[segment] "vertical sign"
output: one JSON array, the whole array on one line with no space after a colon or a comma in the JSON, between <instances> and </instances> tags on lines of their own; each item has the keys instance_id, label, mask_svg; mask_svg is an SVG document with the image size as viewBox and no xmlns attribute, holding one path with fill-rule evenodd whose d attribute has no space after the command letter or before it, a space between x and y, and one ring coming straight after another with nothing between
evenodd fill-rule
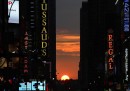
<instances>
[{"instance_id":1,"label":"vertical sign","mask_svg":"<svg viewBox=\"0 0 130 91\"><path fill-rule=\"evenodd\" d=\"M129 31L129 0L124 0L124 31L127 32Z\"/></svg>"},{"instance_id":2,"label":"vertical sign","mask_svg":"<svg viewBox=\"0 0 130 91\"><path fill-rule=\"evenodd\" d=\"M113 59L114 53L114 44L113 31L111 28L109 31L108 29L107 41L108 39L108 62L107 60L108 64L108 70L109 72L107 73L113 73L114 69L114 57Z\"/></svg>"},{"instance_id":3,"label":"vertical sign","mask_svg":"<svg viewBox=\"0 0 130 91\"><path fill-rule=\"evenodd\" d=\"M24 57L24 75L27 75L28 73L28 58L26 57Z\"/></svg>"},{"instance_id":4,"label":"vertical sign","mask_svg":"<svg viewBox=\"0 0 130 91\"><path fill-rule=\"evenodd\" d=\"M26 55L24 58L24 72L23 72L25 76L28 74L28 57ZM28 48L28 32L25 32L24 36L25 34L24 41L24 49L27 50Z\"/></svg>"},{"instance_id":5,"label":"vertical sign","mask_svg":"<svg viewBox=\"0 0 130 91\"><path fill-rule=\"evenodd\" d=\"M125 72L126 78L125 78L128 82L128 48L126 48L125 51Z\"/></svg>"},{"instance_id":6,"label":"vertical sign","mask_svg":"<svg viewBox=\"0 0 130 91\"><path fill-rule=\"evenodd\" d=\"M42 24L41 37L41 48L42 56L46 57L47 55L47 51L48 41L47 43L48 37L47 24L47 20L48 16L47 18L48 4L47 5L46 0L42 0L41 7L41 11L42 17L41 15L42 20Z\"/></svg>"},{"instance_id":7,"label":"vertical sign","mask_svg":"<svg viewBox=\"0 0 130 91\"><path fill-rule=\"evenodd\" d=\"M27 49L28 47L28 32L25 32L24 43L24 49Z\"/></svg>"}]
</instances>

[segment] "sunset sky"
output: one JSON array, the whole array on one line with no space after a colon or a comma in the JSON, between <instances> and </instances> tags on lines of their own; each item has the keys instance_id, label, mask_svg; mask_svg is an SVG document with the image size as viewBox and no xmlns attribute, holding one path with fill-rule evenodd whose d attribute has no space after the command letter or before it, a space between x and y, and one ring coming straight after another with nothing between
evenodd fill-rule
<instances>
[{"instance_id":1,"label":"sunset sky","mask_svg":"<svg viewBox=\"0 0 130 91\"><path fill-rule=\"evenodd\" d=\"M73 79L77 79L78 77L79 64L80 58L80 26L80 10L82 3L83 0L56 0L56 27L57 32L56 39L57 41L56 45L57 53L56 51L57 59L56 57L57 62L56 67L57 65L56 71L57 69L57 78L60 79L62 75L67 75L71 78Z\"/></svg>"}]
</instances>

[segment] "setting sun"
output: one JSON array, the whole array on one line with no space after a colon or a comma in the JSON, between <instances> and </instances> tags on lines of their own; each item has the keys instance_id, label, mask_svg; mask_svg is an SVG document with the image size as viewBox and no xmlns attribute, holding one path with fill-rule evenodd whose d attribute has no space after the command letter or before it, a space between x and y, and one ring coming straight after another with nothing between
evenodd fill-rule
<instances>
[{"instance_id":1,"label":"setting sun","mask_svg":"<svg viewBox=\"0 0 130 91\"><path fill-rule=\"evenodd\" d=\"M63 75L61 78L61 80L69 80L70 79L68 75Z\"/></svg>"}]
</instances>

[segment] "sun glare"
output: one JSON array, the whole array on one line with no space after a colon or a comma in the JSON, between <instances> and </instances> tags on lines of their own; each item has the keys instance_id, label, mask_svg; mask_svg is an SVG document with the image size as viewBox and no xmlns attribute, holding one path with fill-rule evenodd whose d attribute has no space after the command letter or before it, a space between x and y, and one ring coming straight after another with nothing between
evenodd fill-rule
<instances>
[{"instance_id":1,"label":"sun glare","mask_svg":"<svg viewBox=\"0 0 130 91\"><path fill-rule=\"evenodd\" d=\"M68 75L63 75L61 78L61 80L69 80L70 79Z\"/></svg>"}]
</instances>

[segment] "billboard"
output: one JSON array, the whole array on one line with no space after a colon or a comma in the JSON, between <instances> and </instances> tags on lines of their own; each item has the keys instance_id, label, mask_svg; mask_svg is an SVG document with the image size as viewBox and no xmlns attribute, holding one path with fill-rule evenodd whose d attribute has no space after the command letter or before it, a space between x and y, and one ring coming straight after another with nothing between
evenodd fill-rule
<instances>
[{"instance_id":1,"label":"billboard","mask_svg":"<svg viewBox=\"0 0 130 91\"><path fill-rule=\"evenodd\" d=\"M8 19L8 23L14 23L18 24L19 22L19 0L8 0L8 17L9 15Z\"/></svg>"}]
</instances>

